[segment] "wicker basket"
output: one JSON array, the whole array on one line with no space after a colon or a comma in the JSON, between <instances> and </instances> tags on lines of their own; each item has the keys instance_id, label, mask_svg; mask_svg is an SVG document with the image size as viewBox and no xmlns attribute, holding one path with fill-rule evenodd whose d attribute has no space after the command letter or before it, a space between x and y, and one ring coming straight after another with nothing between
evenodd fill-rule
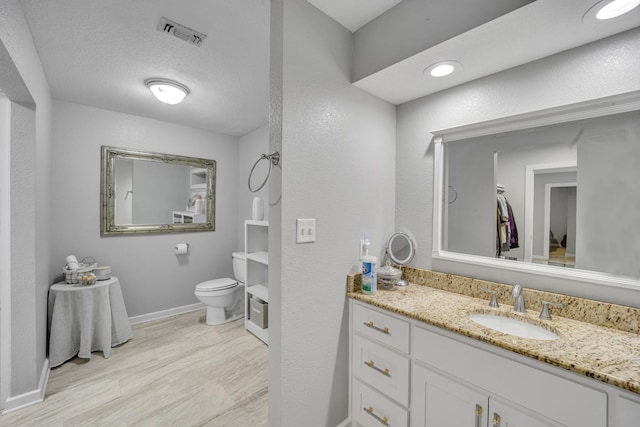
<instances>
[{"instance_id":1,"label":"wicker basket","mask_svg":"<svg viewBox=\"0 0 640 427\"><path fill-rule=\"evenodd\" d=\"M65 266L63 269L64 279L65 283L70 284L76 284L81 283L81 277L89 273L93 273L97 265L96 260L92 257L85 257L79 264L79 269L69 269Z\"/></svg>"}]
</instances>

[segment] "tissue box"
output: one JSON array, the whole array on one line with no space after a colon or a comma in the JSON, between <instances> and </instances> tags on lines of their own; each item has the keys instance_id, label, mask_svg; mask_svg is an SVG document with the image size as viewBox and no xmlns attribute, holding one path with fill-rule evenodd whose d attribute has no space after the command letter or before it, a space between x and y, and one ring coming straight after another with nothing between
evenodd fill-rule
<instances>
[{"instance_id":1,"label":"tissue box","mask_svg":"<svg viewBox=\"0 0 640 427\"><path fill-rule=\"evenodd\" d=\"M268 303L261 300L257 298L252 296L249 301L249 307L250 311L249 315L249 319L258 326L263 329L266 329L268 326Z\"/></svg>"}]
</instances>

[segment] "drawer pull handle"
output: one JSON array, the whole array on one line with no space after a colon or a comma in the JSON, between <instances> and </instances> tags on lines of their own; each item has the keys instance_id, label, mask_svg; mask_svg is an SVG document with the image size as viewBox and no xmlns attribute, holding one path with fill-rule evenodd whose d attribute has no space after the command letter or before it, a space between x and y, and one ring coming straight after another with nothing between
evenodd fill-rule
<instances>
[{"instance_id":1,"label":"drawer pull handle","mask_svg":"<svg viewBox=\"0 0 640 427\"><path fill-rule=\"evenodd\" d=\"M483 412L483 407L478 404L476 404L475 413L475 427L480 427L481 425L481 416Z\"/></svg>"},{"instance_id":2,"label":"drawer pull handle","mask_svg":"<svg viewBox=\"0 0 640 427\"><path fill-rule=\"evenodd\" d=\"M372 359L371 361L366 361L365 364L371 368L386 376L391 377L390 372L388 368L382 369L376 366L375 367L375 363Z\"/></svg>"},{"instance_id":3,"label":"drawer pull handle","mask_svg":"<svg viewBox=\"0 0 640 427\"><path fill-rule=\"evenodd\" d=\"M389 426L387 417L380 417L374 413L374 409L371 407L367 407L369 408L363 408L365 412L366 412L373 417L383 425L388 426Z\"/></svg>"},{"instance_id":4,"label":"drawer pull handle","mask_svg":"<svg viewBox=\"0 0 640 427\"><path fill-rule=\"evenodd\" d=\"M501 419L500 415L494 412L493 421L493 425L497 427L500 427Z\"/></svg>"},{"instance_id":5,"label":"drawer pull handle","mask_svg":"<svg viewBox=\"0 0 640 427\"><path fill-rule=\"evenodd\" d=\"M389 329L388 327L381 328L377 326L376 327L372 321L368 321L370 322L364 322L364 325L368 327L378 331L385 334L390 334Z\"/></svg>"}]
</instances>

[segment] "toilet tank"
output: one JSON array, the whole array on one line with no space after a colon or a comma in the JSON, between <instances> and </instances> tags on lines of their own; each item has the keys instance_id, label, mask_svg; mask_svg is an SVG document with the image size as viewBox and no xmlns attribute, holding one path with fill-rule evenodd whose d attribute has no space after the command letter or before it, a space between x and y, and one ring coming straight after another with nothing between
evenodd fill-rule
<instances>
[{"instance_id":1,"label":"toilet tank","mask_svg":"<svg viewBox=\"0 0 640 427\"><path fill-rule=\"evenodd\" d=\"M233 262L233 267L234 275L235 279L241 282L245 283L245 262L246 264L245 252L232 252Z\"/></svg>"}]
</instances>

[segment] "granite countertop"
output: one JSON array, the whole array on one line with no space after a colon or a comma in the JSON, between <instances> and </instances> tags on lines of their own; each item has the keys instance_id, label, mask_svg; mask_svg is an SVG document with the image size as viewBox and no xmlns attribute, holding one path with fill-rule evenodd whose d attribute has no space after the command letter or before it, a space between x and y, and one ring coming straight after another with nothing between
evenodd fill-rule
<instances>
[{"instance_id":1,"label":"granite countertop","mask_svg":"<svg viewBox=\"0 0 640 427\"><path fill-rule=\"evenodd\" d=\"M454 332L539 360L636 393L640 394L640 335L633 333L559 316L554 308L550 308L552 321L539 320L539 310L529 310L525 313L513 312L513 304L501 304L499 308L488 307L489 295L482 299L431 287L427 285L411 283L407 286L391 291L378 290L375 295L364 295L352 283L347 290L347 297ZM477 313L491 313L524 320L553 332L561 338L555 340L537 340L517 337L492 330L469 319L469 315Z\"/></svg>"}]
</instances>

